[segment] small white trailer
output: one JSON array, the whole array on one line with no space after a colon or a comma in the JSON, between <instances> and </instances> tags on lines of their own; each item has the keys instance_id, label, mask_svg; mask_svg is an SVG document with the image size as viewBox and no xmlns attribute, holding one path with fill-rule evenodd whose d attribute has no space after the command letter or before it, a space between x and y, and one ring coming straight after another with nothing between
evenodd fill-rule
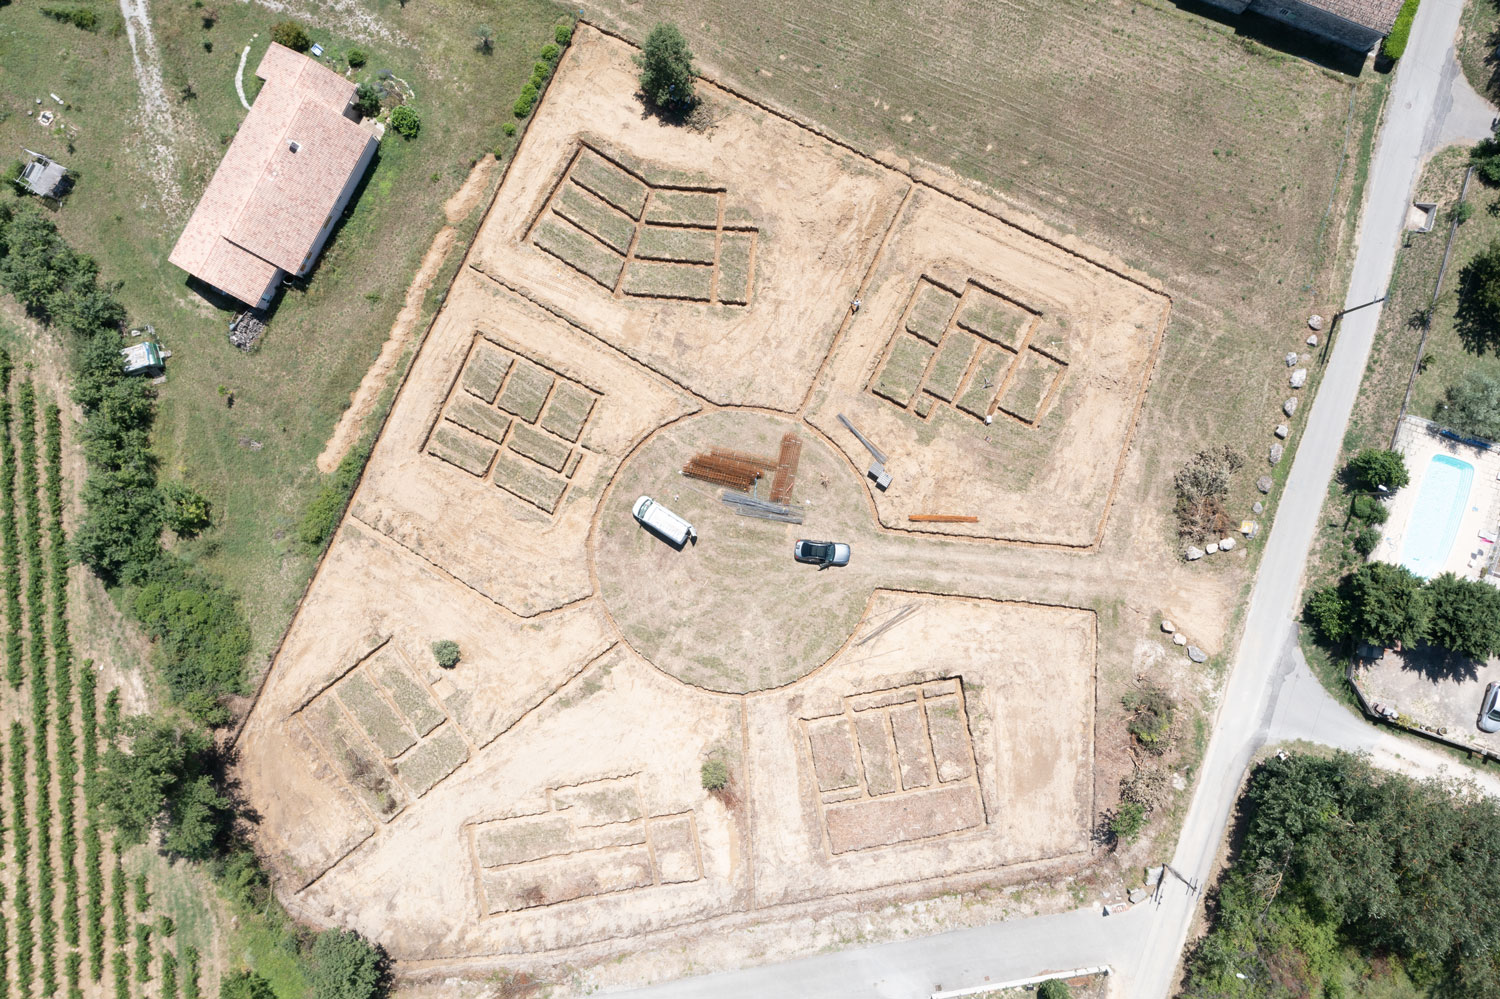
<instances>
[{"instance_id":1,"label":"small white trailer","mask_svg":"<svg viewBox=\"0 0 1500 999\"><path fill-rule=\"evenodd\" d=\"M690 523L651 498L643 495L637 499L632 508L632 513L637 521L677 547L682 547L690 540L697 541L697 532Z\"/></svg>"}]
</instances>

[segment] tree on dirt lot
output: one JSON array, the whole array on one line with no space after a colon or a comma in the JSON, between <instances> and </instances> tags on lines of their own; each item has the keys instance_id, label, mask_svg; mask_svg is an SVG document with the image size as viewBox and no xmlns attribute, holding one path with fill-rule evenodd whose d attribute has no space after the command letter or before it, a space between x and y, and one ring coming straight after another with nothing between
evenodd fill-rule
<instances>
[{"instance_id":1,"label":"tree on dirt lot","mask_svg":"<svg viewBox=\"0 0 1500 999\"><path fill-rule=\"evenodd\" d=\"M1179 533L1185 538L1222 537L1232 526L1232 522L1224 508L1223 499L1228 494L1231 477L1245 462L1244 455L1227 445L1202 450L1179 470L1174 478L1177 500L1175 511L1179 522Z\"/></svg>"},{"instance_id":2,"label":"tree on dirt lot","mask_svg":"<svg viewBox=\"0 0 1500 999\"><path fill-rule=\"evenodd\" d=\"M1460 578L1452 573L1443 573L1430 581L1427 587L1432 606L1431 619L1427 637L1429 642L1474 660L1484 660L1500 652L1500 590L1481 581Z\"/></svg>"},{"instance_id":3,"label":"tree on dirt lot","mask_svg":"<svg viewBox=\"0 0 1500 999\"><path fill-rule=\"evenodd\" d=\"M662 109L680 109L690 107L695 101L692 56L685 39L675 24L659 23L653 28L635 61L640 68L640 86L649 104Z\"/></svg>"},{"instance_id":4,"label":"tree on dirt lot","mask_svg":"<svg viewBox=\"0 0 1500 999\"><path fill-rule=\"evenodd\" d=\"M1382 486L1393 492L1409 484L1409 474L1402 455L1396 451L1368 448L1362 450L1351 459L1346 467L1350 485L1355 488L1373 492Z\"/></svg>"},{"instance_id":5,"label":"tree on dirt lot","mask_svg":"<svg viewBox=\"0 0 1500 999\"><path fill-rule=\"evenodd\" d=\"M712 792L723 790L728 784L730 775L727 765L721 760L708 760L701 766L701 783L703 788Z\"/></svg>"},{"instance_id":6,"label":"tree on dirt lot","mask_svg":"<svg viewBox=\"0 0 1500 999\"><path fill-rule=\"evenodd\" d=\"M1463 433L1500 442L1500 379L1482 371L1470 370L1463 380L1447 388L1444 402L1439 405L1434 415L1437 420Z\"/></svg>"},{"instance_id":7,"label":"tree on dirt lot","mask_svg":"<svg viewBox=\"0 0 1500 999\"><path fill-rule=\"evenodd\" d=\"M1071 989L1063 980L1053 979L1042 983L1037 989L1037 999L1071 999L1072 995Z\"/></svg>"},{"instance_id":8,"label":"tree on dirt lot","mask_svg":"<svg viewBox=\"0 0 1500 999\"><path fill-rule=\"evenodd\" d=\"M1350 585L1354 611L1355 637L1382 647L1415 645L1426 637L1431 611L1430 595L1425 591L1423 580L1404 567L1381 562L1363 564L1354 575Z\"/></svg>"},{"instance_id":9,"label":"tree on dirt lot","mask_svg":"<svg viewBox=\"0 0 1500 999\"><path fill-rule=\"evenodd\" d=\"M271 30L271 40L276 43L298 52L307 52L311 45L311 41L305 29L297 22L288 20L276 23Z\"/></svg>"},{"instance_id":10,"label":"tree on dirt lot","mask_svg":"<svg viewBox=\"0 0 1500 999\"><path fill-rule=\"evenodd\" d=\"M312 999L373 999L384 994L388 986L387 960L380 948L351 930L326 930L318 935L310 950L310 982Z\"/></svg>"}]
</instances>

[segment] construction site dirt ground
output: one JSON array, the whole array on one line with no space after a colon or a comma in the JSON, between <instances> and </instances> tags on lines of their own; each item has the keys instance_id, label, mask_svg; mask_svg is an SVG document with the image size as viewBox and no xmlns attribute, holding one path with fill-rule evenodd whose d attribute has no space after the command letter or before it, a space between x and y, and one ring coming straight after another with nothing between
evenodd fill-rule
<instances>
[{"instance_id":1,"label":"construction site dirt ground","mask_svg":"<svg viewBox=\"0 0 1500 999\"><path fill-rule=\"evenodd\" d=\"M794 929L826 914L1081 871L1097 859L1093 831L1130 759L1118 697L1141 669L1180 653L1152 633L1164 611L1212 654L1224 639L1231 575L1189 577L1159 546L1160 522L1139 510L1111 516L1116 492L1144 474L1133 436L1171 303L1164 293L1102 258L881 165L705 82L711 126L693 131L641 113L629 46L582 25L409 372L351 505L293 621L239 740L239 777L258 820L254 837L290 910L319 924L354 927L386 947L403 971L468 975L590 967L593 984L626 984L817 948L820 938ZM754 496L791 486L780 521L738 515L719 485L679 473L690 459L719 447L755 469ZM699 538L678 549L636 524L630 508L648 494L694 523ZM850 565L825 569L792 560L799 537L850 543ZM883 492L864 474L873 458L836 417L844 413L885 452L893 483ZM749 927L758 931L755 957L713 943ZM457 666L440 668L431 646L449 639L461 648ZM912 513L972 515L973 523L913 523ZM722 762L728 786L707 791L700 771Z\"/></svg>"}]
</instances>

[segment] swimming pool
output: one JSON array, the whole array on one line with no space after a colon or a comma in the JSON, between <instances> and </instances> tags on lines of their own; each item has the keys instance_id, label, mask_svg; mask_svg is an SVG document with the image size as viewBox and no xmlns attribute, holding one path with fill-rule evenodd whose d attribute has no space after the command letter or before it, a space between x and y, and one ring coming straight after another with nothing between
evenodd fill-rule
<instances>
[{"instance_id":1,"label":"swimming pool","mask_svg":"<svg viewBox=\"0 0 1500 999\"><path fill-rule=\"evenodd\" d=\"M1442 572L1452 547L1467 504L1474 473L1474 467L1466 461L1440 454L1433 456L1423 477L1416 503L1407 521L1401 564L1420 577L1429 578Z\"/></svg>"}]
</instances>

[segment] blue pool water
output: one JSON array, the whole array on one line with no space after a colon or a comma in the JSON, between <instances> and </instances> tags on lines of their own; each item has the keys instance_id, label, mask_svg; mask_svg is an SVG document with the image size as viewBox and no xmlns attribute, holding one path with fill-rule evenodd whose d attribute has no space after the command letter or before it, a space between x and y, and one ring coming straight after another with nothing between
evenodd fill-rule
<instances>
[{"instance_id":1,"label":"blue pool water","mask_svg":"<svg viewBox=\"0 0 1500 999\"><path fill-rule=\"evenodd\" d=\"M1448 558L1467 504L1474 472L1473 465L1447 455L1434 455L1423 477L1418 497L1407 523L1401 563L1418 576L1429 578L1440 573Z\"/></svg>"}]
</instances>

